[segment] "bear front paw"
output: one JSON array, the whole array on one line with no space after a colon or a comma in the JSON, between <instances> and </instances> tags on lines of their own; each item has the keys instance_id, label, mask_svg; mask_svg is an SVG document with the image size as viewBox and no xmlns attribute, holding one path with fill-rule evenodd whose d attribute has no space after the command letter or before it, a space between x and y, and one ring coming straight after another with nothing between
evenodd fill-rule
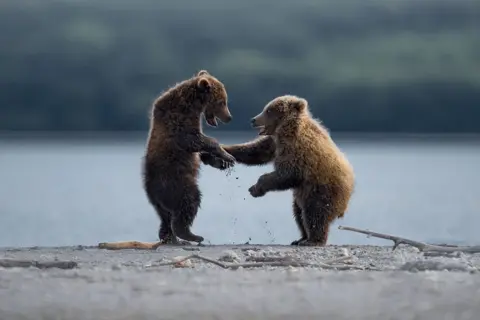
<instances>
[{"instance_id":1,"label":"bear front paw","mask_svg":"<svg viewBox=\"0 0 480 320\"><path fill-rule=\"evenodd\" d=\"M229 166L227 167L233 167L235 163L236 159L230 154L225 152L225 153L222 160Z\"/></svg>"},{"instance_id":2,"label":"bear front paw","mask_svg":"<svg viewBox=\"0 0 480 320\"><path fill-rule=\"evenodd\" d=\"M204 152L200 152L200 159L205 165L209 165L213 162L214 158L211 154Z\"/></svg>"},{"instance_id":3,"label":"bear front paw","mask_svg":"<svg viewBox=\"0 0 480 320\"><path fill-rule=\"evenodd\" d=\"M259 186L258 185L254 185L250 187L249 190L248 190L252 197L256 197L255 198L263 196L266 194L265 190Z\"/></svg>"},{"instance_id":4,"label":"bear front paw","mask_svg":"<svg viewBox=\"0 0 480 320\"><path fill-rule=\"evenodd\" d=\"M200 158L202 162L204 165L208 165L212 167L220 170L224 170L229 168L232 167L232 164L225 161L224 160L207 153L201 153Z\"/></svg>"}]
</instances>

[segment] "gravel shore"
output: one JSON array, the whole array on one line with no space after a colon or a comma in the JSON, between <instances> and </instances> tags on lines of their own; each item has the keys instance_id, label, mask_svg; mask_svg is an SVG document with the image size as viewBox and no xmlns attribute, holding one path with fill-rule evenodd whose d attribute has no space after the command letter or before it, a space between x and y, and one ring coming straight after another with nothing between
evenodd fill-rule
<instances>
[{"instance_id":1,"label":"gravel shore","mask_svg":"<svg viewBox=\"0 0 480 320\"><path fill-rule=\"evenodd\" d=\"M179 247L164 246L155 251L125 250L113 251L87 247L33 248L0 248L0 261L22 260L42 262L71 261L76 268L66 270L55 268L0 268L0 319L16 320L65 319L99 320L104 319L263 319L382 319L436 319L478 319L480 290L480 254L453 254L449 256L427 256L410 247L401 247L392 252L391 246L329 246L321 248L299 248L287 246L244 245L198 246ZM269 260L282 261L286 257L298 263L310 263L314 266L266 266L251 268L225 269L209 262L193 259L184 263L183 268L160 265L174 258L196 254L229 264ZM351 270L326 269L321 267L324 262L340 268L356 268ZM344 261L330 262L343 257ZM351 257L346 261L345 253Z\"/></svg>"}]
</instances>

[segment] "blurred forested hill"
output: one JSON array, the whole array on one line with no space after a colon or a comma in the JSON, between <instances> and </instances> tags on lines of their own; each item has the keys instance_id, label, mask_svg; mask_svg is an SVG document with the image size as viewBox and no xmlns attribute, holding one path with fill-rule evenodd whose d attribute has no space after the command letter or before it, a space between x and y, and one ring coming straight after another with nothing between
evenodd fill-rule
<instances>
[{"instance_id":1,"label":"blurred forested hill","mask_svg":"<svg viewBox=\"0 0 480 320\"><path fill-rule=\"evenodd\" d=\"M253 1L197 0L162 1L158 0L1 0L0 8L0 130L147 130L151 101L167 87L192 75L201 69L207 69L225 83L229 93L230 107L235 121L220 127L224 130L249 129L249 118L259 112L266 102L279 95L296 94L309 99L314 115L322 119L331 130L344 131L435 132L480 132L480 0L257 0Z\"/></svg>"}]
</instances>

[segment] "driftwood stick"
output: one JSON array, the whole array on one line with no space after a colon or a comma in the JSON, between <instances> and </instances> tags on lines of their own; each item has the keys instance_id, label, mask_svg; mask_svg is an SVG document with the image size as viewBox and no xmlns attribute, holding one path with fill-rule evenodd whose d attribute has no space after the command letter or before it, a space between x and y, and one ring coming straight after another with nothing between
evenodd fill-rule
<instances>
[{"instance_id":1,"label":"driftwood stick","mask_svg":"<svg viewBox=\"0 0 480 320\"><path fill-rule=\"evenodd\" d=\"M305 266L308 264L304 263L300 263L294 260L288 261L269 261L246 263L223 263L219 261L203 256L195 254L192 254L181 259L174 261L157 264L154 266L164 266L181 264L183 262L190 259L196 259L204 261L218 266L224 269L236 269L240 267L249 268L255 267L272 266L288 266L299 265L301 264Z\"/></svg>"},{"instance_id":2,"label":"driftwood stick","mask_svg":"<svg viewBox=\"0 0 480 320\"><path fill-rule=\"evenodd\" d=\"M365 268L357 266L339 265L331 265L324 263L310 263L298 261L291 259L286 259L282 260L278 259L267 260L260 262L232 263L223 263L210 258L195 254L181 258L179 260L157 264L151 267L178 265L187 260L192 259L196 259L204 261L218 266L224 269L230 269L234 270L240 268L252 268L269 266L288 267L286 266L301 267L318 267L328 269L346 270L350 270L355 269L364 270ZM332 262L337 262L345 260L351 257L343 257L336 259L330 261Z\"/></svg>"},{"instance_id":3,"label":"driftwood stick","mask_svg":"<svg viewBox=\"0 0 480 320\"><path fill-rule=\"evenodd\" d=\"M77 267L77 263L73 261L59 261L41 262L30 260L18 260L4 259L0 259L0 267L7 268L12 268L16 267L25 268L33 267L41 269L53 268L68 269L72 269Z\"/></svg>"},{"instance_id":4,"label":"driftwood stick","mask_svg":"<svg viewBox=\"0 0 480 320\"><path fill-rule=\"evenodd\" d=\"M404 238L375 232L356 228L343 226L339 226L338 229L343 230L355 232L365 234L374 237L393 241L394 245L392 251L394 250L401 244L409 245L416 248L422 252L429 252L448 253L452 252L475 253L480 253L480 246L443 246L433 245Z\"/></svg>"},{"instance_id":5,"label":"driftwood stick","mask_svg":"<svg viewBox=\"0 0 480 320\"><path fill-rule=\"evenodd\" d=\"M155 242L151 243L151 242L129 241L123 241L121 242L107 242L99 243L97 248L112 250L137 249L142 250L156 250L159 246L163 244L163 242Z\"/></svg>"},{"instance_id":6,"label":"driftwood stick","mask_svg":"<svg viewBox=\"0 0 480 320\"><path fill-rule=\"evenodd\" d=\"M290 256L270 257L257 257L251 256L246 258L246 261L251 262L271 263L273 262L294 263L300 263L294 259L294 258ZM333 259L322 262L320 263L323 265L330 265L334 263L345 262L343 261L350 260L352 256L346 256L338 257Z\"/></svg>"},{"instance_id":7,"label":"driftwood stick","mask_svg":"<svg viewBox=\"0 0 480 320\"><path fill-rule=\"evenodd\" d=\"M233 263L225 264L225 268L228 269L232 269L234 270L240 268L240 267L245 268L259 268L267 266L278 267L286 267L290 266L295 267L306 267L311 265L308 263L300 262L292 260L293 261L275 261L265 262L237 263Z\"/></svg>"},{"instance_id":8,"label":"driftwood stick","mask_svg":"<svg viewBox=\"0 0 480 320\"><path fill-rule=\"evenodd\" d=\"M102 249L113 250L123 250L127 249L146 250L154 250L158 249L161 245L178 246L189 246L192 244L187 241L177 239L177 240L173 242L169 241L170 242L161 241L153 242L131 241L107 242L103 242L98 244L98 248ZM191 249L194 250L194 248Z\"/></svg>"},{"instance_id":9,"label":"driftwood stick","mask_svg":"<svg viewBox=\"0 0 480 320\"><path fill-rule=\"evenodd\" d=\"M195 259L202 260L209 263L214 264L221 267L225 269L227 269L226 265L224 263L202 256L194 254L187 256L175 261L160 263L161 264L156 264L155 267L158 266L178 265L190 259Z\"/></svg>"},{"instance_id":10,"label":"driftwood stick","mask_svg":"<svg viewBox=\"0 0 480 320\"><path fill-rule=\"evenodd\" d=\"M252 256L248 256L245 260L245 261L250 262L287 262L285 261L290 262L294 260L293 258L289 256L269 257L264 257L262 256L258 257Z\"/></svg>"}]
</instances>

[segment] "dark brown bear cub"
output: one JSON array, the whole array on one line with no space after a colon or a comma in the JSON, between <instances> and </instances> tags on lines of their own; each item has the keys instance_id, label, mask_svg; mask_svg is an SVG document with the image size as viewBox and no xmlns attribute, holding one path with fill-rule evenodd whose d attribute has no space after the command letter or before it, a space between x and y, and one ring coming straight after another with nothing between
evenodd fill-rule
<instances>
[{"instance_id":1,"label":"dark brown bear cub","mask_svg":"<svg viewBox=\"0 0 480 320\"><path fill-rule=\"evenodd\" d=\"M301 235L300 239L292 242L292 245L309 246L324 246L327 242L330 224L336 219L343 217L354 189L354 175L353 168L331 138L326 128L312 118L306 100L295 96L287 95L276 98L268 103L262 112L252 119L252 126L259 128L261 137L249 143L228 146L222 145L225 150L236 158L237 162L249 165L261 165L273 161L275 171L260 176L256 184L250 187L249 191L253 197L260 197L271 191L293 190L293 214ZM210 155L206 154L201 156L204 163L220 168L222 162Z\"/></svg>"},{"instance_id":2,"label":"dark brown bear cub","mask_svg":"<svg viewBox=\"0 0 480 320\"><path fill-rule=\"evenodd\" d=\"M217 126L217 118L224 123L228 123L232 118L227 105L227 95L225 87L221 82L206 71L202 70L197 75L178 84L168 90L155 100L152 110L150 129L143 166L143 175L144 187L149 201L155 209L161 221L159 232L159 238L162 243L178 243L177 237L187 241L202 242L204 238L191 232L190 228L197 214L201 201L201 193L198 186L199 158L199 153L211 154L220 159L222 169L233 166L234 158L223 150L216 140L202 133L201 118L203 113L208 124L212 126Z\"/></svg>"}]
</instances>

